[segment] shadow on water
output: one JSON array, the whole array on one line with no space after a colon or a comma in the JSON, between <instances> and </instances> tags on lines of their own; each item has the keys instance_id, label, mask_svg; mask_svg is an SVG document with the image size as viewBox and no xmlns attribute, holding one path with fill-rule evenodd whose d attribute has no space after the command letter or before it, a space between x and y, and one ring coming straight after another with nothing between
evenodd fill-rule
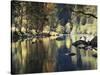
<instances>
[{"instance_id":1,"label":"shadow on water","mask_svg":"<svg viewBox=\"0 0 100 75\"><path fill-rule=\"evenodd\" d=\"M67 55L69 56L64 55L67 53L70 53L70 51L67 47L66 49L66 46L62 46L62 47L58 49L58 54L56 60L57 58L56 65L56 71L71 71L75 69L75 68L72 62L71 57L72 56Z\"/></svg>"}]
</instances>

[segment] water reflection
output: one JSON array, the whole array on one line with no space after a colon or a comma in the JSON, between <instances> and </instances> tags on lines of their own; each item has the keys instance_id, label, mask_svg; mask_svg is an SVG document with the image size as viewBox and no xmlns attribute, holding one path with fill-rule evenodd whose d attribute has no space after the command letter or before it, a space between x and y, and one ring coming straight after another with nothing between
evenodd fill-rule
<instances>
[{"instance_id":1,"label":"water reflection","mask_svg":"<svg viewBox=\"0 0 100 75\"><path fill-rule=\"evenodd\" d=\"M12 42L12 52L11 50L12 57L12 61L11 66L12 64L11 70L12 68L12 73L33 73L50 72L67 71L78 70L83 70L96 69L97 67L97 59L93 57L92 56L94 52L91 50L85 50L77 48L75 48L75 47L71 45L73 41L77 40L81 36L74 35L72 36L68 35L63 36L66 37L65 40L56 40L57 37L38 38L28 39L23 40L19 40L16 42ZM74 53L77 54L72 56L70 55L66 55L70 53Z\"/></svg>"}]
</instances>

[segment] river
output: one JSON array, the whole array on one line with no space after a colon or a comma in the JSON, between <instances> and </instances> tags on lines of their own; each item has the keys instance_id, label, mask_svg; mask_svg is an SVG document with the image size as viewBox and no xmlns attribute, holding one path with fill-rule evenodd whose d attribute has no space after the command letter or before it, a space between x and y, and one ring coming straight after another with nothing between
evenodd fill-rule
<instances>
[{"instance_id":1,"label":"river","mask_svg":"<svg viewBox=\"0 0 100 75\"><path fill-rule=\"evenodd\" d=\"M24 74L31 73L35 73L52 72L56 72L67 71L84 70L90 70L97 69L97 58L93 57L92 55L94 54L93 50L89 50L79 49L73 46L72 47L72 42L73 42L79 39L80 35L73 35L75 36L66 35L65 39L63 40L58 40L54 39L56 38L55 36L42 38L33 38L21 40L19 40L16 42L12 42L11 45L12 43L11 49L12 47L11 52L11 57L12 55L11 64L11 72L14 74L21 74L26 73ZM75 53L75 55L71 56L72 55L67 55L70 53Z\"/></svg>"}]
</instances>

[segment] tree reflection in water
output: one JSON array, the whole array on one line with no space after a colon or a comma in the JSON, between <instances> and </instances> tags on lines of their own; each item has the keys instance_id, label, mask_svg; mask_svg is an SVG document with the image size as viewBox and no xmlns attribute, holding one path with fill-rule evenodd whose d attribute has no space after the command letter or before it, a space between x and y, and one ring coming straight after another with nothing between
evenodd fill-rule
<instances>
[{"instance_id":1,"label":"tree reflection in water","mask_svg":"<svg viewBox=\"0 0 100 75\"><path fill-rule=\"evenodd\" d=\"M20 40L16 42L12 42L12 49L11 53L12 57L11 63L12 67L11 66L12 72L13 74L18 73L33 73L50 72L67 71L80 70L85 70L96 69L97 67L97 59L91 56L93 55L91 54L95 53L91 50L85 50L77 48L76 48L71 45L73 41L77 40L78 37L79 39L79 35L75 35L75 38L71 38L73 37L74 37L74 36L66 35L65 38L66 36L65 40L59 40L51 39L51 37L49 38L50 37L44 38L40 38L26 39L22 41L23 40ZM65 55L69 53L73 53L77 54L73 56L69 55ZM35 43L32 43L33 42Z\"/></svg>"}]
</instances>

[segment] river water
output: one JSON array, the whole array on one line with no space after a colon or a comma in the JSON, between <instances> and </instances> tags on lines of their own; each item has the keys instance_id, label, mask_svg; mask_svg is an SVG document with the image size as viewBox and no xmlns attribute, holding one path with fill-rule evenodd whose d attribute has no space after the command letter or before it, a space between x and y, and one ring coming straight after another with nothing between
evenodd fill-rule
<instances>
[{"instance_id":1,"label":"river water","mask_svg":"<svg viewBox=\"0 0 100 75\"><path fill-rule=\"evenodd\" d=\"M66 35L64 40L55 40L56 36L41 38L33 38L21 40L16 41L18 42L14 42L10 43L12 44L11 57L12 55L11 64L11 72L15 74L24 73L35 73L52 72L56 72L67 71L84 70L88 70L97 69L97 58L93 57L94 52L93 50L89 50L79 49L73 46L72 47L72 42L74 42L80 38L80 35L73 35L75 36ZM70 53L75 53L75 55L71 56L72 55L67 55Z\"/></svg>"}]
</instances>

